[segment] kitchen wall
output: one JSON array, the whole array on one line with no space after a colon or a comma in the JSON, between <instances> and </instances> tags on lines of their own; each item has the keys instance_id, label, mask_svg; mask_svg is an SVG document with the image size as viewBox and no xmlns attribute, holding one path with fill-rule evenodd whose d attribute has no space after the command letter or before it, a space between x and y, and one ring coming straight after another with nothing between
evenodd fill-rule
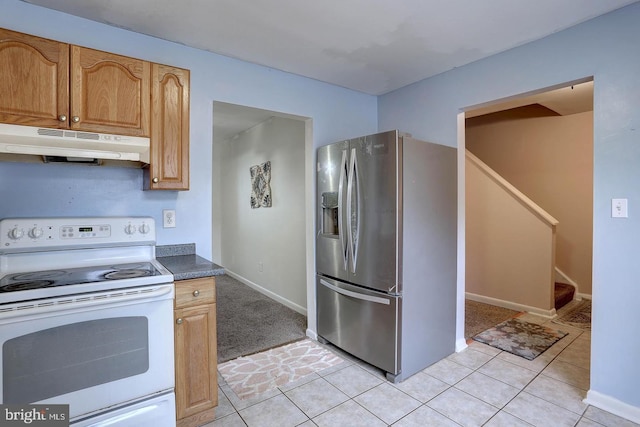
<instances>
[{"instance_id":1,"label":"kitchen wall","mask_svg":"<svg viewBox=\"0 0 640 427\"><path fill-rule=\"evenodd\" d=\"M305 221L305 121L276 117L272 118L238 135L214 146L214 167L220 171L220 184L214 194L214 203L220 207L221 236L221 262L227 271L246 283L277 299L298 311L306 314ZM270 160L272 169L271 183L272 207L251 209L250 204L250 167Z\"/></svg>"},{"instance_id":2,"label":"kitchen wall","mask_svg":"<svg viewBox=\"0 0 640 427\"><path fill-rule=\"evenodd\" d=\"M504 114L492 114L492 121L483 121L481 117L467 120L465 147L559 221L557 228L556 253L556 266L578 284L580 293L590 295L592 291L592 273L593 195L593 112L586 112L567 116L535 117L520 119L503 118Z\"/></svg>"},{"instance_id":3,"label":"kitchen wall","mask_svg":"<svg viewBox=\"0 0 640 427\"><path fill-rule=\"evenodd\" d=\"M97 23L15 0L1 0L0 27L61 41L190 69L191 73L190 161L191 189L186 192L142 192L142 171L123 168L38 164L0 163L0 218L14 216L82 215L150 215L161 225L162 209L176 209L177 228L158 230L158 244L196 242L199 254L212 259L211 235L222 231L212 229L212 106L214 100L249 106L312 118L312 144L316 147L338 140L375 132L377 128L377 106L375 97L298 76ZM312 153L304 161L312 168Z\"/></svg>"},{"instance_id":4,"label":"kitchen wall","mask_svg":"<svg viewBox=\"0 0 640 427\"><path fill-rule=\"evenodd\" d=\"M213 128L212 117L213 101L219 101L311 118L305 137L311 141L314 148L339 140L377 132L377 98L372 96L280 71L97 23L16 0L1 0L0 27L61 41L185 68L191 69L190 128L190 190L186 192L142 192L142 171L116 168L95 168L65 165L21 164L0 163L0 217L66 215L150 215L161 225L162 209L175 209L177 228L158 229L157 241L161 245L194 242L200 255L212 259L219 255L212 253L212 236L222 232L212 227L212 148ZM306 253L309 332L315 332L315 302L313 262L313 193L307 195L306 230L307 242ZM313 176L315 149L305 151L305 186L313 189L315 180Z\"/></svg>"},{"instance_id":5,"label":"kitchen wall","mask_svg":"<svg viewBox=\"0 0 640 427\"><path fill-rule=\"evenodd\" d=\"M464 142L464 121L458 122L457 115L465 109L516 95L547 88L558 87L593 76L594 84L594 187L593 220L593 312L591 366L591 388L587 401L640 421L640 395L637 391L637 380L640 376L640 367L636 356L640 350L640 339L635 331L640 323L640 311L636 308L640 297L640 264L636 261L640 249L640 216L634 214L640 205L640 148L638 132L640 127L640 56L637 49L640 44L640 2L547 37L413 84L379 97L379 129L399 128L419 138L451 146L458 146L458 129ZM464 262L459 264L457 337L464 337ZM625 219L611 219L611 198L628 198L630 218ZM464 252L464 187L459 197L461 217L459 223L459 258ZM459 165L464 163L459 150Z\"/></svg>"}]
</instances>

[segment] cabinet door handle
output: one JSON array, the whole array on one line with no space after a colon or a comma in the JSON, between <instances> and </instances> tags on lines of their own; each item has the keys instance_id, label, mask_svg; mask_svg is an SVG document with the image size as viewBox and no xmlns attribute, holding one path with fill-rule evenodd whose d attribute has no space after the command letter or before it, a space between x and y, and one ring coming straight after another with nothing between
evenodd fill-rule
<instances>
[{"instance_id":1,"label":"cabinet door handle","mask_svg":"<svg viewBox=\"0 0 640 427\"><path fill-rule=\"evenodd\" d=\"M195 290L193 293L193 295L194 297L198 297L200 293L199 290Z\"/></svg>"},{"instance_id":2,"label":"cabinet door handle","mask_svg":"<svg viewBox=\"0 0 640 427\"><path fill-rule=\"evenodd\" d=\"M80 120L81 119L77 116L73 116L72 119L72 120L74 123L78 123Z\"/></svg>"},{"instance_id":3,"label":"cabinet door handle","mask_svg":"<svg viewBox=\"0 0 640 427\"><path fill-rule=\"evenodd\" d=\"M64 115L60 115L58 118L60 122L66 122L67 118L67 116L63 114Z\"/></svg>"},{"instance_id":4,"label":"cabinet door handle","mask_svg":"<svg viewBox=\"0 0 640 427\"><path fill-rule=\"evenodd\" d=\"M153 183L158 183L159 181L160 180L156 177L155 176L152 180Z\"/></svg>"},{"instance_id":5,"label":"cabinet door handle","mask_svg":"<svg viewBox=\"0 0 640 427\"><path fill-rule=\"evenodd\" d=\"M180 324L179 325L183 323L183 319L182 318L178 318L176 321L176 324Z\"/></svg>"}]
</instances>

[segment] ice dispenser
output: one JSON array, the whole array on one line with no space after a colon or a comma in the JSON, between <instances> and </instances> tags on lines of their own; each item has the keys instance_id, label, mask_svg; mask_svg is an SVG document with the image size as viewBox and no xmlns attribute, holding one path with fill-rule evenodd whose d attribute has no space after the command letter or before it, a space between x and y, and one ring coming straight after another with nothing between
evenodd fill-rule
<instances>
[{"instance_id":1,"label":"ice dispenser","mask_svg":"<svg viewBox=\"0 0 640 427\"><path fill-rule=\"evenodd\" d=\"M339 235L339 224L338 201L338 192L326 192L322 194L322 233L326 235Z\"/></svg>"}]
</instances>

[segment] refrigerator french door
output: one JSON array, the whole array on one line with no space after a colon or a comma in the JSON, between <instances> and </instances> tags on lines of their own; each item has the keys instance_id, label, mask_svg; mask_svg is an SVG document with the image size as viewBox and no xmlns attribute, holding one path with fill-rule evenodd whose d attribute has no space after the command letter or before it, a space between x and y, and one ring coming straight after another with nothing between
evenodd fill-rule
<instances>
[{"instance_id":1,"label":"refrigerator french door","mask_svg":"<svg viewBox=\"0 0 640 427\"><path fill-rule=\"evenodd\" d=\"M453 352L455 345L456 251L457 213L456 150L450 147L419 141L397 131L391 131L340 142L319 148L317 155L317 205L316 268L317 330L320 341L326 341L385 371L389 381L400 381Z\"/></svg>"},{"instance_id":2,"label":"refrigerator french door","mask_svg":"<svg viewBox=\"0 0 640 427\"><path fill-rule=\"evenodd\" d=\"M397 196L401 193L397 176L402 166L398 161L398 140L394 131L355 139L321 147L318 151L318 188L320 212L319 222L320 228L317 240L317 271L325 275L357 285L385 292L399 292L397 261L399 256L398 235L402 224L398 220L397 211L400 201Z\"/></svg>"}]
</instances>

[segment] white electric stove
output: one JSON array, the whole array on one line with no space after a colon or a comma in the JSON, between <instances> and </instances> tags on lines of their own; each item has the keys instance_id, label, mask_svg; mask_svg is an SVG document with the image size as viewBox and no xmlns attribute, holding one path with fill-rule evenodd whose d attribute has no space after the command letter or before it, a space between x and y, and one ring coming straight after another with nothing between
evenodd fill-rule
<instances>
[{"instance_id":1,"label":"white electric stove","mask_svg":"<svg viewBox=\"0 0 640 427\"><path fill-rule=\"evenodd\" d=\"M0 363L1 369L0 402L16 404L38 403L69 404L71 424L77 426L175 426L173 335L173 275L155 259L155 221L148 217L92 217L88 218L14 218L0 220Z\"/></svg>"}]
</instances>

